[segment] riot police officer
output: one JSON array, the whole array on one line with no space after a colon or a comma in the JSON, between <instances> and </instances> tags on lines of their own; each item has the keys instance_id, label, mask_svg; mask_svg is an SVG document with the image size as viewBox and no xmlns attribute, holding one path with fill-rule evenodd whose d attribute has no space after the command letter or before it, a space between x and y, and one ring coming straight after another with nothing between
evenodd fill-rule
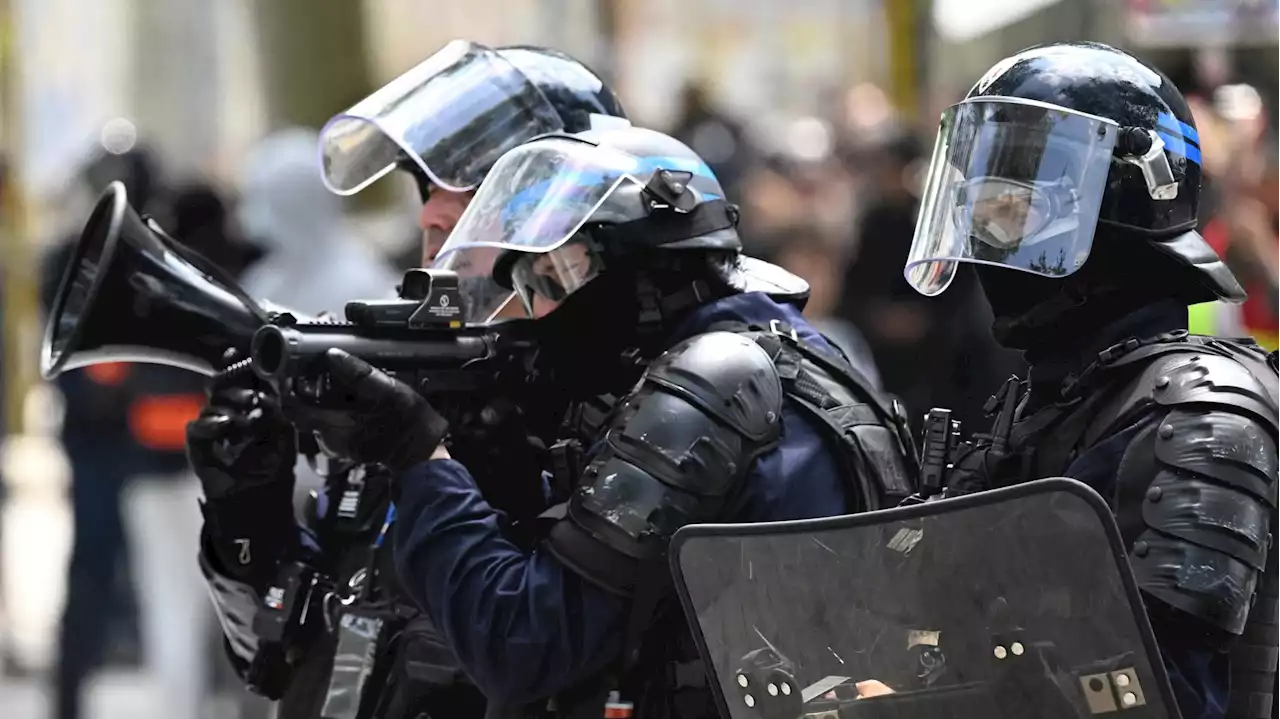
<instances>
[{"instance_id":1,"label":"riot police officer","mask_svg":"<svg viewBox=\"0 0 1280 719\"><path fill-rule=\"evenodd\" d=\"M614 92L584 64L552 49L525 46L494 49L457 40L329 122L321 136L322 177L331 191L351 195L396 168L414 176L422 193L425 237L424 256L428 261L491 165L504 151L539 134L556 131L580 132L607 118L626 118ZM269 650L253 623L268 589L279 584L281 567L293 559L327 569L351 571L349 554L365 549L333 528L340 495L330 498L331 486L318 496L299 530L291 503L298 443L276 400L249 377L216 384L202 416L188 427L188 454L204 486L201 565L222 624L230 660L255 691L281 701L280 718L317 716L325 697L335 646L322 643L303 653L280 641ZM398 676L387 680L405 690L381 707L382 716L395 717L398 710L417 712L422 694L464 717L476 698L441 685L463 682L446 655L439 658L442 673L410 681ZM424 645L402 652L399 667L431 664L438 642L428 623L414 620L409 627Z\"/></svg>"},{"instance_id":2,"label":"riot police officer","mask_svg":"<svg viewBox=\"0 0 1280 719\"><path fill-rule=\"evenodd\" d=\"M1245 293L1196 230L1202 164L1196 129L1184 98L1163 73L1119 50L1095 43L1062 43L1033 48L998 62L959 103L944 112L920 215L905 274L915 290L932 297L945 291L960 262L973 263L995 316L993 333L1004 346L1023 350L1031 368L1027 382L1009 381L988 407L997 413L994 430L961 453L952 481L963 488L999 486L1061 474L1087 482L1111 500L1184 717L1273 717L1276 658L1276 553L1271 547L1276 525L1277 424L1276 359L1247 340L1187 336L1187 305L1213 300L1242 301Z\"/></svg>"},{"instance_id":3,"label":"riot police officer","mask_svg":"<svg viewBox=\"0 0 1280 719\"><path fill-rule=\"evenodd\" d=\"M510 151L495 165L444 246L437 266L458 272L474 320L493 315L485 300L509 288L544 329L539 340L546 372L574 405L551 451L557 502L543 517L545 528L531 550L513 543L467 467L450 456L447 422L412 389L351 356L332 349L327 359L333 381L352 398L340 421L319 425L326 444L393 469L397 518L393 531L398 576L405 589L435 621L466 672L492 703L523 715L600 716L605 707L643 717L714 717L706 676L672 595L664 554L672 533L689 522L749 522L826 516L893 505L912 491L912 455L901 409L878 394L800 315L807 285L782 269L742 256L735 210L705 162L680 142L654 131L631 127L546 136Z\"/></svg>"},{"instance_id":4,"label":"riot police officer","mask_svg":"<svg viewBox=\"0 0 1280 719\"><path fill-rule=\"evenodd\" d=\"M508 46L493 51L473 43L456 40L411 71L330 120L320 132L322 176L327 187L338 195L353 195L395 168L413 176L423 204L418 221L423 232L422 265L428 267L488 169L502 154L530 138L553 132L580 132L615 118L625 121L626 113L614 92L593 70L564 53L537 46Z\"/></svg>"}]
</instances>

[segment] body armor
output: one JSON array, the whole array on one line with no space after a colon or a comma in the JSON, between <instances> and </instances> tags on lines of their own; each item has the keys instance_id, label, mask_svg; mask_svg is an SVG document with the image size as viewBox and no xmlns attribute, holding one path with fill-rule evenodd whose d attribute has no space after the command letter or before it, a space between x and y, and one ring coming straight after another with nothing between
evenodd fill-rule
<instances>
[{"instance_id":1,"label":"body armor","mask_svg":"<svg viewBox=\"0 0 1280 719\"><path fill-rule=\"evenodd\" d=\"M581 407L578 436L585 443L604 430L600 449L580 472L553 447L558 487L572 482L577 486L560 520L551 526L548 547L569 567L597 585L631 600L619 685L652 713L654 680L662 683L668 710L679 716L710 710L704 670L689 637L684 618L674 606L666 560L669 539L682 525L726 521L723 510L731 507L755 458L780 442L783 404L787 399L823 435L842 472L853 512L894 506L914 492L916 463L905 416L899 404L885 399L849 363L809 347L787 324L776 321L765 327L736 323L719 324L680 344L651 363L634 390L608 413L597 403ZM636 676L643 655L664 662L656 675ZM586 701L587 711L598 715L598 703Z\"/></svg>"},{"instance_id":2,"label":"body armor","mask_svg":"<svg viewBox=\"0 0 1280 719\"><path fill-rule=\"evenodd\" d=\"M1114 503L1139 588L1230 648L1231 678L1229 718L1260 719L1273 716L1277 660L1277 556L1273 548L1277 505L1277 377L1274 358L1252 342L1192 336L1180 330L1144 340L1132 339L1101 352L1095 362L1064 385L1061 401L1013 422L1006 455L993 460L980 447L956 464L986 475L978 485L1003 485L1063 472L1085 451L1121 431L1134 432L1118 463ZM1187 567L1205 567L1204 572L1189 572ZM970 482L961 471L958 482Z\"/></svg>"},{"instance_id":3,"label":"body armor","mask_svg":"<svg viewBox=\"0 0 1280 719\"><path fill-rule=\"evenodd\" d=\"M783 399L790 399L827 439L839 460L855 512L895 506L915 491L916 459L903 410L897 402L884 399L852 366L809 347L790 327L776 321L768 328L735 323L715 325L712 331L687 340L653 362L637 386L612 414L601 450L582 473L567 510L567 520L552 527L550 547L565 564L606 589L625 596L632 595L640 563L665 556L667 540L682 526L697 522L721 521L720 510L731 502L754 459L778 443Z\"/></svg>"}]
</instances>

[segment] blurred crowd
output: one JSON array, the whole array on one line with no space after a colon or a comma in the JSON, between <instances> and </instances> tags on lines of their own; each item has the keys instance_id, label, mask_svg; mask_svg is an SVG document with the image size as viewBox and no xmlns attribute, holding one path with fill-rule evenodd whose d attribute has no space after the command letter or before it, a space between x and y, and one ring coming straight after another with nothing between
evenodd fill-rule
<instances>
[{"instance_id":1,"label":"blurred crowd","mask_svg":"<svg viewBox=\"0 0 1280 719\"><path fill-rule=\"evenodd\" d=\"M742 233L748 253L776 263L807 279L813 291L804 314L847 351L872 355L881 385L899 398L916 424L930 407L950 407L969 430L983 429L987 397L1007 376L1024 372L1021 356L996 346L989 333L990 314L975 278L962 269L945 301L921 297L902 278L934 128L921 129L898 114L879 87L853 87L821 115L794 119L780 127L762 127L719 110L702 87L688 86L673 131L711 164L732 200L742 205ZM195 561L198 487L183 454L183 427L203 401L202 379L188 373L159 367L121 364L68 372L56 381L66 405L60 439L70 462L74 536L51 688L53 717L81 718L85 681L97 667L148 665L162 678L171 717L195 719L199 702L212 691L239 691L230 679ZM323 189L315 164L315 132L296 128L272 134L252 150L233 186L167 176L162 158L147 151L144 139L127 149L99 149L80 172L78 192L94 197L115 179L126 183L131 203L177 238L238 278L252 295L307 312L341 312L346 299L390 294L402 270L418 263L416 216L408 204L387 251L361 238L357 224L344 220L344 202ZM1277 329L1277 157L1274 126L1258 92L1246 85L1188 80L1203 146L1207 190L1201 230L1251 292L1245 306L1203 305L1193 311L1193 332L1252 335L1274 349ZM55 244L43 260L46 310L76 237ZM6 672L22 673L21 662L5 653ZM300 495L315 485L302 479Z\"/></svg>"}]
</instances>

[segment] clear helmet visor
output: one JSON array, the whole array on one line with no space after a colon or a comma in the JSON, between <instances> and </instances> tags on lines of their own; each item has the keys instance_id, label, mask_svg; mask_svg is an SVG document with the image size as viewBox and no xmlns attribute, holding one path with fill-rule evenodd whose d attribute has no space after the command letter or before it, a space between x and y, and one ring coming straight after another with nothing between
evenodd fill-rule
<instances>
[{"instance_id":1,"label":"clear helmet visor","mask_svg":"<svg viewBox=\"0 0 1280 719\"><path fill-rule=\"evenodd\" d=\"M919 292L930 297L947 289L960 262L993 265L1054 278L1069 276L1081 267L1089 255L1110 168L1118 127L1114 122L1049 105L1007 98L982 98L959 103L944 112L921 202L920 214L905 270L906 280Z\"/></svg>"},{"instance_id":2,"label":"clear helmet visor","mask_svg":"<svg viewBox=\"0 0 1280 719\"><path fill-rule=\"evenodd\" d=\"M507 151L535 137L564 130L560 116L538 88L514 66L489 47L456 39L438 52L326 123L321 132L319 151L323 178L328 189L340 195L354 194L392 170L397 160L406 157L418 165L433 184L454 192L468 191L479 185L489 167Z\"/></svg>"},{"instance_id":3,"label":"clear helmet visor","mask_svg":"<svg viewBox=\"0 0 1280 719\"><path fill-rule=\"evenodd\" d=\"M495 164L438 254L435 267L457 271L468 306L468 322L485 322L493 317L513 290L493 280L494 270L502 256L515 251L529 256L511 261L511 284L529 309L537 308L536 297L558 302L599 274L600 262L584 242L570 242L588 221L608 221L613 201L624 202L627 196L639 201L639 189L647 184L656 168L653 163L620 151L561 136L544 138L511 150ZM617 221L632 219L620 210Z\"/></svg>"}]
</instances>

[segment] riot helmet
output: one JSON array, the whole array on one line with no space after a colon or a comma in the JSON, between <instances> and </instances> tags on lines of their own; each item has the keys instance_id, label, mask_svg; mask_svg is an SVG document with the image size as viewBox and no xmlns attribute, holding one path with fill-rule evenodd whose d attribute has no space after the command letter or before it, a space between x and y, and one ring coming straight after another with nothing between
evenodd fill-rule
<instances>
[{"instance_id":1,"label":"riot helmet","mask_svg":"<svg viewBox=\"0 0 1280 719\"><path fill-rule=\"evenodd\" d=\"M705 162L682 142L656 131L629 126L541 136L508 152L494 166L441 250L436 267L456 270L466 291L471 321L486 322L499 308L492 301L513 289L531 314L540 317L539 302L560 304L606 274L624 278L615 284L632 297L650 293L639 300L656 321L723 294L760 290L785 300L803 302L808 287L802 280L774 266L741 255L737 208L725 200L721 184ZM673 287L655 279L663 275L682 278ZM614 317L622 323L634 318Z\"/></svg>"},{"instance_id":2,"label":"riot helmet","mask_svg":"<svg viewBox=\"0 0 1280 719\"><path fill-rule=\"evenodd\" d=\"M455 192L475 190L495 161L509 150L537 136L555 132L576 133L591 128L594 116L627 118L619 99L595 72L568 55L547 48L531 46L510 46L495 49L466 40L454 40L436 53L326 123L320 134L320 158L325 185L338 195L354 194L397 167L413 174L425 199L431 185Z\"/></svg>"},{"instance_id":3,"label":"riot helmet","mask_svg":"<svg viewBox=\"0 0 1280 719\"><path fill-rule=\"evenodd\" d=\"M1117 49L1097 43L1057 43L1029 49L996 63L971 89L964 100L943 112L904 276L912 287L928 297L946 291L961 262L974 264L995 314L997 339L1007 346L1025 348L1063 335L1063 326L1098 324L1160 299L1175 298L1189 304L1216 299L1241 302L1245 294L1236 280L1196 230L1202 161L1194 121L1182 94L1160 71Z\"/></svg>"}]
</instances>

